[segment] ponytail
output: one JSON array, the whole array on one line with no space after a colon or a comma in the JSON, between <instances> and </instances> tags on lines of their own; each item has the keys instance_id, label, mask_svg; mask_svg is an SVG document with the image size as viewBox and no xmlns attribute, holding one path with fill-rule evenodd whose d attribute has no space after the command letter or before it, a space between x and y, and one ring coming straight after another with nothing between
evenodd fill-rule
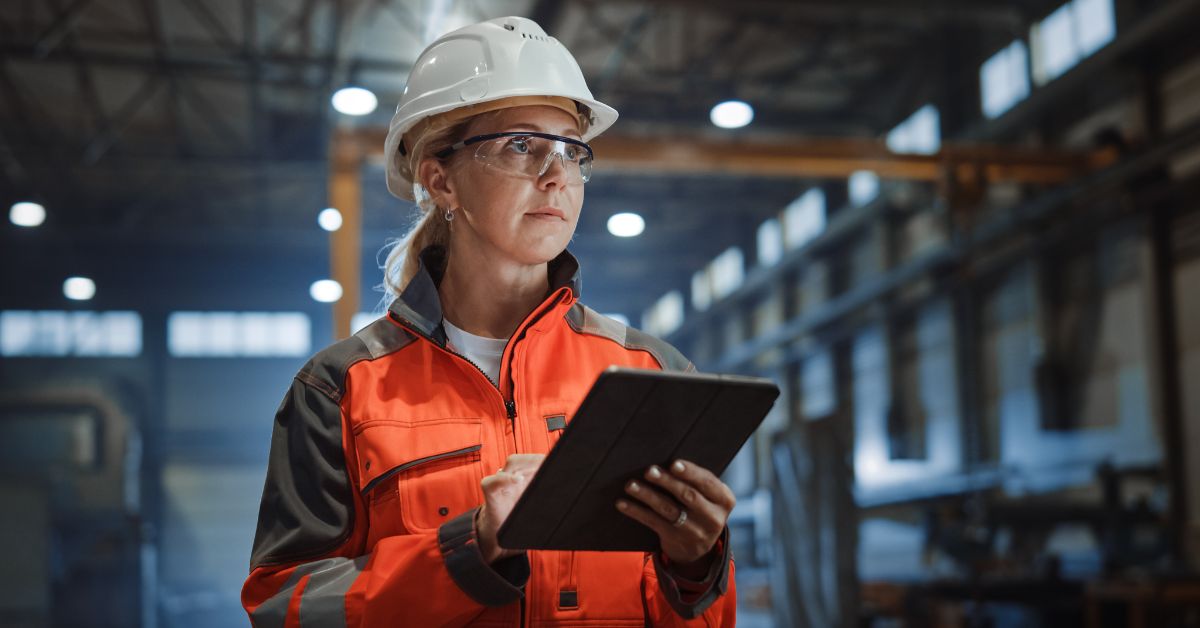
<instances>
[{"instance_id":1,"label":"ponytail","mask_svg":"<svg viewBox=\"0 0 1200 628\"><path fill-rule=\"evenodd\" d=\"M384 300L388 302L398 297L420 268L420 254L426 248L433 245L448 246L450 239L450 224L442 218L446 209L437 205L420 183L415 174L421 159L434 158L437 151L452 144L465 131L471 119L457 120L448 126L430 125L421 137L404 139L413 142L413 148L404 167L412 173L414 194L419 214L411 229L404 237L390 241L383 247L387 254L383 267L384 281L381 287L385 293ZM394 159L403 160L403 156L395 154Z\"/></svg>"},{"instance_id":2,"label":"ponytail","mask_svg":"<svg viewBox=\"0 0 1200 628\"><path fill-rule=\"evenodd\" d=\"M385 247L388 251L384 266L384 290L389 300L396 298L413 278L420 266L420 252L432 245L448 246L450 234L449 223L441 217L442 210L435 206L429 211L423 210L410 232L403 238L392 241Z\"/></svg>"}]
</instances>

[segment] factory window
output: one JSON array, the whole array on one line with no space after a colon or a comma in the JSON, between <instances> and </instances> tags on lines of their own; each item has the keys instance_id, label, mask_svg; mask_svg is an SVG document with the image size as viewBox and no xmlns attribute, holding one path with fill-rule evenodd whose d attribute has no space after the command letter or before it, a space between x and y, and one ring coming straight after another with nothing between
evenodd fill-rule
<instances>
[{"instance_id":1,"label":"factory window","mask_svg":"<svg viewBox=\"0 0 1200 628\"><path fill-rule=\"evenodd\" d=\"M769 267L779 262L782 257L783 249L783 234L779 219L768 219L757 230L757 256L759 265Z\"/></svg>"},{"instance_id":2,"label":"factory window","mask_svg":"<svg viewBox=\"0 0 1200 628\"><path fill-rule=\"evenodd\" d=\"M168 347L170 354L176 357L291 357L308 355L311 344L311 325L307 315L299 312L175 312L168 317Z\"/></svg>"},{"instance_id":3,"label":"factory window","mask_svg":"<svg viewBox=\"0 0 1200 628\"><path fill-rule=\"evenodd\" d=\"M821 350L804 360L800 366L801 410L805 419L820 419L830 415L837 409L834 369L832 354L827 350Z\"/></svg>"},{"instance_id":4,"label":"factory window","mask_svg":"<svg viewBox=\"0 0 1200 628\"><path fill-rule=\"evenodd\" d=\"M1058 9L1031 28L1030 36L1033 78L1036 85L1043 85L1060 76L1080 61L1111 41L1115 34L1115 25L1112 0L1074 0Z\"/></svg>"},{"instance_id":5,"label":"factory window","mask_svg":"<svg viewBox=\"0 0 1200 628\"><path fill-rule=\"evenodd\" d=\"M874 200L879 195L879 177L874 172L865 170L852 173L848 181L848 192L851 203L855 206L862 206Z\"/></svg>"},{"instance_id":6,"label":"factory window","mask_svg":"<svg viewBox=\"0 0 1200 628\"><path fill-rule=\"evenodd\" d=\"M792 249L802 246L821 234L825 230L826 208L826 200L823 190L814 188L792 201L784 211L783 218L784 241L787 248Z\"/></svg>"},{"instance_id":7,"label":"factory window","mask_svg":"<svg viewBox=\"0 0 1200 628\"><path fill-rule=\"evenodd\" d=\"M981 90L981 101L983 113L989 118L997 118L1029 95L1030 91L1028 68L1028 54L1024 41L1016 40L983 63L980 70Z\"/></svg>"},{"instance_id":8,"label":"factory window","mask_svg":"<svg viewBox=\"0 0 1200 628\"><path fill-rule=\"evenodd\" d=\"M139 313L128 311L94 312L90 311L15 311L0 311L0 355L13 357L38 356L136 357L142 352L142 322Z\"/></svg>"},{"instance_id":9,"label":"factory window","mask_svg":"<svg viewBox=\"0 0 1200 628\"><path fill-rule=\"evenodd\" d=\"M1061 7L1046 18L1032 27L1030 37L1033 76L1035 84L1042 85L1061 75L1078 62L1079 56L1074 42L1071 10L1074 3L1069 3Z\"/></svg>"},{"instance_id":10,"label":"factory window","mask_svg":"<svg viewBox=\"0 0 1200 628\"><path fill-rule=\"evenodd\" d=\"M712 293L712 287L710 267L706 267L693 274L691 282L691 299L693 307L698 311L702 311L707 310L713 300Z\"/></svg>"},{"instance_id":11,"label":"factory window","mask_svg":"<svg viewBox=\"0 0 1200 628\"><path fill-rule=\"evenodd\" d=\"M744 276L744 254L740 248L732 247L719 255L705 267L693 274L691 284L691 298L693 307L699 311L707 310L713 302L731 294L741 286Z\"/></svg>"},{"instance_id":12,"label":"factory window","mask_svg":"<svg viewBox=\"0 0 1200 628\"><path fill-rule=\"evenodd\" d=\"M1071 3L1074 7L1073 15L1074 19L1076 43L1082 60L1113 40L1115 36L1116 29L1114 12L1112 0L1075 0Z\"/></svg>"},{"instance_id":13,"label":"factory window","mask_svg":"<svg viewBox=\"0 0 1200 628\"><path fill-rule=\"evenodd\" d=\"M784 291L780 285L771 289L754 307L751 320L752 326L750 336L756 336L768 333L774 330L783 322L785 315ZM767 352L758 357L762 358L773 357ZM770 363L771 359L763 359L762 364Z\"/></svg>"},{"instance_id":14,"label":"factory window","mask_svg":"<svg viewBox=\"0 0 1200 628\"><path fill-rule=\"evenodd\" d=\"M652 335L663 336L670 334L681 326L684 316L684 301L682 293L678 291L672 291L659 298L644 314L642 320L643 330Z\"/></svg>"},{"instance_id":15,"label":"factory window","mask_svg":"<svg viewBox=\"0 0 1200 628\"><path fill-rule=\"evenodd\" d=\"M737 247L731 247L715 258L711 265L712 271L712 283L714 300L723 298L731 294L741 286L744 278L744 256L742 250Z\"/></svg>"},{"instance_id":16,"label":"factory window","mask_svg":"<svg viewBox=\"0 0 1200 628\"><path fill-rule=\"evenodd\" d=\"M886 411L885 423L890 460L922 460L927 458L927 427L928 419L924 396L925 388L921 379L921 350L915 321L910 319L895 324L888 347L890 376L889 399Z\"/></svg>"},{"instance_id":17,"label":"factory window","mask_svg":"<svg viewBox=\"0 0 1200 628\"><path fill-rule=\"evenodd\" d=\"M916 111L887 134L886 143L890 150L897 153L934 154L940 150L940 115L938 110L933 104L927 104Z\"/></svg>"}]
</instances>

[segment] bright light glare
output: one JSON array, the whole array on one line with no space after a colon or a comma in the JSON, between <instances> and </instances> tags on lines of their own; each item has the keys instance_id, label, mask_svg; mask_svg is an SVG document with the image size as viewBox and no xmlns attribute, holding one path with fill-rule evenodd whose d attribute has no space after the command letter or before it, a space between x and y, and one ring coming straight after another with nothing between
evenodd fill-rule
<instances>
[{"instance_id":1,"label":"bright light glare","mask_svg":"<svg viewBox=\"0 0 1200 628\"><path fill-rule=\"evenodd\" d=\"M754 114L753 108L747 103L742 101L733 100L720 103L713 107L710 114L710 118L713 124L719 127L730 129L743 127L747 125L753 120Z\"/></svg>"},{"instance_id":2,"label":"bright light glare","mask_svg":"<svg viewBox=\"0 0 1200 628\"><path fill-rule=\"evenodd\" d=\"M873 200L878 196L879 190L879 177L874 172L862 170L852 173L848 181L849 195L852 204L856 206L861 206L866 204Z\"/></svg>"},{"instance_id":3,"label":"bright light glare","mask_svg":"<svg viewBox=\"0 0 1200 628\"><path fill-rule=\"evenodd\" d=\"M71 277L66 279L63 285L64 294L68 299L80 301L90 300L94 297L96 290L95 282L92 279L84 277Z\"/></svg>"},{"instance_id":4,"label":"bright light glare","mask_svg":"<svg viewBox=\"0 0 1200 628\"><path fill-rule=\"evenodd\" d=\"M319 302L326 303L330 303L338 301L343 296L343 291L342 287L336 280L324 279L314 282L310 288L310 294L313 299Z\"/></svg>"},{"instance_id":5,"label":"bright light glare","mask_svg":"<svg viewBox=\"0 0 1200 628\"><path fill-rule=\"evenodd\" d=\"M10 220L15 225L25 227L35 227L40 225L44 222L46 215L45 209L42 205L33 202L17 202L11 206L10 213Z\"/></svg>"},{"instance_id":6,"label":"bright light glare","mask_svg":"<svg viewBox=\"0 0 1200 628\"><path fill-rule=\"evenodd\" d=\"M371 91L356 87L347 87L339 90L332 96L332 103L335 109L344 115L359 116L369 114L375 110L378 104L377 98Z\"/></svg>"},{"instance_id":7,"label":"bright light glare","mask_svg":"<svg viewBox=\"0 0 1200 628\"><path fill-rule=\"evenodd\" d=\"M608 313L603 315L614 320L624 325L628 326L630 322L627 316L619 313Z\"/></svg>"},{"instance_id":8,"label":"bright light glare","mask_svg":"<svg viewBox=\"0 0 1200 628\"><path fill-rule=\"evenodd\" d=\"M342 226L343 222L342 214L336 208L326 208L319 213L318 222L321 228L331 232L336 231Z\"/></svg>"},{"instance_id":9,"label":"bright light glare","mask_svg":"<svg viewBox=\"0 0 1200 628\"><path fill-rule=\"evenodd\" d=\"M608 220L607 227L611 234L620 237L634 237L639 235L644 231L645 225L644 219L639 215L635 213L619 213L614 215Z\"/></svg>"}]
</instances>

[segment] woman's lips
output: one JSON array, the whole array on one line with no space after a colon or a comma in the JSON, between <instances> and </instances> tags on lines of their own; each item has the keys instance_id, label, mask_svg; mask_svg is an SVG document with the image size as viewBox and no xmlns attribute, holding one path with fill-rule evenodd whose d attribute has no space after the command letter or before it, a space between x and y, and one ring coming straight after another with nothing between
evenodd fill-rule
<instances>
[{"instance_id":1,"label":"woman's lips","mask_svg":"<svg viewBox=\"0 0 1200 628\"><path fill-rule=\"evenodd\" d=\"M560 209L553 207L544 207L527 213L527 216L545 220L558 220L565 221L566 219L565 213Z\"/></svg>"}]
</instances>

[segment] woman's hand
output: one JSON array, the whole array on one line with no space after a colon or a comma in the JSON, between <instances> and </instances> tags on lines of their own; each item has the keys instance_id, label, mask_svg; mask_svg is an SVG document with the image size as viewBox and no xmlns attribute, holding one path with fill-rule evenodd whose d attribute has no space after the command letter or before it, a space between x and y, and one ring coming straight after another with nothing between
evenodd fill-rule
<instances>
[{"instance_id":1,"label":"woman's hand","mask_svg":"<svg viewBox=\"0 0 1200 628\"><path fill-rule=\"evenodd\" d=\"M523 551L502 549L498 544L497 537L498 529L505 521L544 459L546 455L538 454L513 454L508 457L503 467L494 474L483 478L481 484L484 495L484 504L477 513L476 526L479 546L485 561L489 564L499 559L520 555Z\"/></svg>"},{"instance_id":2,"label":"woman's hand","mask_svg":"<svg viewBox=\"0 0 1200 628\"><path fill-rule=\"evenodd\" d=\"M736 501L733 491L710 471L686 460L679 460L672 464L669 473L656 466L650 467L645 474L645 482L635 480L626 483L626 492L634 500L622 499L616 502L620 511L650 528L658 535L663 551L673 564L678 565L682 570L695 572L708 566L700 562L710 552L721 535Z\"/></svg>"}]
</instances>

